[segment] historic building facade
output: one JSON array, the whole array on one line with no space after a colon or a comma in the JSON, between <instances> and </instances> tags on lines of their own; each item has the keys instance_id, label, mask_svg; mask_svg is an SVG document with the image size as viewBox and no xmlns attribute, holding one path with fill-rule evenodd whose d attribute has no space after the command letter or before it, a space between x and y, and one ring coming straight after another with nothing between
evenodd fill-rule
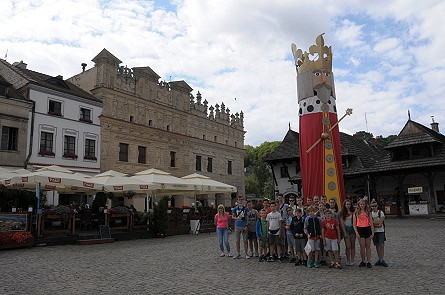
<instances>
[{"instance_id":1,"label":"historic building facade","mask_svg":"<svg viewBox=\"0 0 445 295\"><path fill-rule=\"evenodd\" d=\"M445 212L445 136L439 132L438 124L434 122L430 128L409 119L397 137L385 147L359 139L344 133L340 133L342 159L346 196L353 199L367 195L377 199L385 206L385 210L390 214L419 214L441 212ZM299 133L289 130L279 147L269 155L266 161L272 168L275 185L275 191L288 195L300 195L302 190L299 155Z\"/></svg>"},{"instance_id":2,"label":"historic building facade","mask_svg":"<svg viewBox=\"0 0 445 295\"><path fill-rule=\"evenodd\" d=\"M92 175L99 174L101 166L99 153L100 149L100 135L101 131L99 117L102 111L102 102L91 94L65 80L60 76L54 77L28 69L26 63L20 62L10 64L6 61L0 59L0 73L8 83L12 85L30 101L35 103L28 122L28 136L20 135L20 140L29 141L26 150L26 162L24 166L30 170L52 165L58 165L76 172ZM59 204L59 193L50 191L47 195L49 204ZM63 196L62 203L72 203L74 196Z\"/></svg>"},{"instance_id":3,"label":"historic building facade","mask_svg":"<svg viewBox=\"0 0 445 295\"><path fill-rule=\"evenodd\" d=\"M19 168L23 168L25 165L28 154L27 155L28 137L28 122L31 112L32 112L33 102L27 99L19 93L16 90L12 84L8 82L0 75L0 127L1 133L0 156L0 167L13 170Z\"/></svg>"},{"instance_id":4,"label":"historic building facade","mask_svg":"<svg viewBox=\"0 0 445 295\"><path fill-rule=\"evenodd\" d=\"M112 169L129 174L151 168L159 169L180 177L193 173L203 174L215 180L236 186L239 194L244 195L243 159L244 155L244 143L243 112L232 114L225 104L209 106L207 100L203 100L199 91L195 98L191 93L192 89L185 81L159 82L160 76L149 67L135 67L131 69L121 66L121 61L105 49L92 59L95 66L72 77L69 81L91 93L103 102L103 111L100 117L101 125L101 171ZM230 205L231 198L227 195L204 196L206 203ZM191 202L179 197L175 206L183 204L187 205Z\"/></svg>"}]
</instances>

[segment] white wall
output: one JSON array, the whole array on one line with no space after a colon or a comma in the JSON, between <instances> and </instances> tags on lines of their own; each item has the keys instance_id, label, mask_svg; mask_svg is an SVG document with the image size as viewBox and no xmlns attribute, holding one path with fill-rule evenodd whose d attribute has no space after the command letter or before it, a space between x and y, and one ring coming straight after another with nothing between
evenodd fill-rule
<instances>
[{"instance_id":1,"label":"white wall","mask_svg":"<svg viewBox=\"0 0 445 295\"><path fill-rule=\"evenodd\" d=\"M71 95L59 94L51 91L47 92L41 89L30 89L30 98L36 102L32 155L30 159L30 164L44 164L65 165L74 170L82 172L99 172L100 164L100 125L99 116L102 111L102 107L98 106L97 103L92 103L85 99L72 97ZM53 133L53 147L54 157L39 155L41 131ZM63 158L64 150L64 136L67 135L76 137L75 149L78 159L69 159ZM95 153L97 161L84 159L85 138L96 140ZM62 103L62 117L54 116L48 114L49 106L49 100L54 100ZM92 124L79 121L81 107L86 108L91 110Z\"/></svg>"}]
</instances>

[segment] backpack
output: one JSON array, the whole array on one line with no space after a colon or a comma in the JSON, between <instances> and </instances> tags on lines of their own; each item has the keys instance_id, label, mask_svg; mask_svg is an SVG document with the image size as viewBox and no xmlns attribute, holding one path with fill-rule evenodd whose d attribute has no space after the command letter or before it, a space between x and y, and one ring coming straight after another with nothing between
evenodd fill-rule
<instances>
[{"instance_id":1,"label":"backpack","mask_svg":"<svg viewBox=\"0 0 445 295\"><path fill-rule=\"evenodd\" d=\"M380 220L381 214L381 210L378 210L378 217ZM386 232L385 227L385 221L383 221L383 227Z\"/></svg>"}]
</instances>

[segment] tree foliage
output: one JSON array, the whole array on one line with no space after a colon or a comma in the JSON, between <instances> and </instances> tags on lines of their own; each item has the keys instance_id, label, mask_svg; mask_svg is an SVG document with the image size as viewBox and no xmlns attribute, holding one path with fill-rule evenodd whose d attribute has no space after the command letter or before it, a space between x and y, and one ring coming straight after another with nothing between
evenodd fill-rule
<instances>
[{"instance_id":1,"label":"tree foliage","mask_svg":"<svg viewBox=\"0 0 445 295\"><path fill-rule=\"evenodd\" d=\"M169 198L165 195L159 202L158 204L154 206L154 220L153 229L156 234L165 234L168 228L168 212L167 214L168 206L168 202Z\"/></svg>"},{"instance_id":2,"label":"tree foliage","mask_svg":"<svg viewBox=\"0 0 445 295\"><path fill-rule=\"evenodd\" d=\"M272 197L274 192L274 187L272 175L269 165L263 160L276 149L281 142L280 141L268 142L267 141L256 147L245 145L246 152L244 160L246 171L245 183L246 187L246 194L254 194L258 197Z\"/></svg>"}]
</instances>

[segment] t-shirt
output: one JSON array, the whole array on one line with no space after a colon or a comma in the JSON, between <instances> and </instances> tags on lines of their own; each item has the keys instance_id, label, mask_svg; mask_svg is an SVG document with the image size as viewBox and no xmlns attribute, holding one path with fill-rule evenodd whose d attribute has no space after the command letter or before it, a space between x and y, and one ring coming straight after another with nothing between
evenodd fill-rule
<instances>
[{"instance_id":1,"label":"t-shirt","mask_svg":"<svg viewBox=\"0 0 445 295\"><path fill-rule=\"evenodd\" d=\"M256 222L258 218L258 212L256 209L252 209L247 212L247 219L248 231L253 232L257 231L256 230Z\"/></svg>"},{"instance_id":2,"label":"t-shirt","mask_svg":"<svg viewBox=\"0 0 445 295\"><path fill-rule=\"evenodd\" d=\"M279 233L279 231L280 227L282 218L280 213L278 212L272 212L267 215L266 219L269 223L269 231L271 230L273 231L278 230L278 232L275 234L278 235Z\"/></svg>"},{"instance_id":3,"label":"t-shirt","mask_svg":"<svg viewBox=\"0 0 445 295\"><path fill-rule=\"evenodd\" d=\"M278 204L278 206L279 210L278 210L281 214L281 216L283 220L287 219L288 215L287 217L287 208L290 206L286 203L282 203L284 204Z\"/></svg>"},{"instance_id":4,"label":"t-shirt","mask_svg":"<svg viewBox=\"0 0 445 295\"><path fill-rule=\"evenodd\" d=\"M267 229L267 220L265 219L260 219L261 221L261 223L262 235L263 233L262 237L266 237Z\"/></svg>"},{"instance_id":5,"label":"t-shirt","mask_svg":"<svg viewBox=\"0 0 445 295\"><path fill-rule=\"evenodd\" d=\"M328 209L330 210L332 214L332 218L337 220L338 222L339 220L340 211L337 210L337 211L334 209Z\"/></svg>"},{"instance_id":6,"label":"t-shirt","mask_svg":"<svg viewBox=\"0 0 445 295\"><path fill-rule=\"evenodd\" d=\"M235 216L235 218L241 217L243 219L241 220L236 220L235 225L236 226L241 227L245 227L246 225L246 220L248 209L249 208L242 206L244 207L242 207L237 206L232 209L232 212Z\"/></svg>"},{"instance_id":7,"label":"t-shirt","mask_svg":"<svg viewBox=\"0 0 445 295\"><path fill-rule=\"evenodd\" d=\"M230 216L229 218L229 213L227 212L225 212L223 217L219 217L219 213L215 214L215 217L214 217L217 222L217 228L227 228Z\"/></svg>"},{"instance_id":8,"label":"t-shirt","mask_svg":"<svg viewBox=\"0 0 445 295\"><path fill-rule=\"evenodd\" d=\"M379 222L380 218L384 217L382 218L386 217L385 216L383 212L378 210L377 212L372 211L371 214L371 215L373 222ZM382 227L374 227L374 232L384 232L385 230L382 224ZM379 216L379 211L380 211L380 217Z\"/></svg>"},{"instance_id":9,"label":"t-shirt","mask_svg":"<svg viewBox=\"0 0 445 295\"><path fill-rule=\"evenodd\" d=\"M292 220L294 216L289 216L288 218L287 216L286 223L288 225L290 225L292 222ZM286 230L286 234L289 235L293 235L292 231L290 229L290 228Z\"/></svg>"},{"instance_id":10,"label":"t-shirt","mask_svg":"<svg viewBox=\"0 0 445 295\"><path fill-rule=\"evenodd\" d=\"M326 218L322 223L322 229L324 229L325 233L325 237L331 239L338 239L337 235L337 231L336 229L338 225L338 223L336 219L332 218L330 220L326 220Z\"/></svg>"}]
</instances>

